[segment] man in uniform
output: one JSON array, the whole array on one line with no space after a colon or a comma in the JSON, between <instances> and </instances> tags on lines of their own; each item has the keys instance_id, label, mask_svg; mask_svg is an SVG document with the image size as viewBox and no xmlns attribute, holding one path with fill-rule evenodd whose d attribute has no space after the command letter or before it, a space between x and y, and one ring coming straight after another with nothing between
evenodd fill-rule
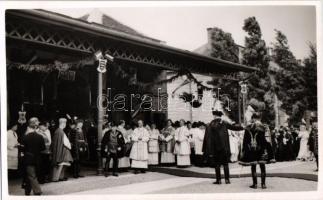
<instances>
[{"instance_id":1,"label":"man in uniform","mask_svg":"<svg viewBox=\"0 0 323 200\"><path fill-rule=\"evenodd\" d=\"M203 151L208 158L210 163L213 165L215 165L216 181L214 184L221 184L221 173L220 169L221 165L224 167L225 183L230 185L230 179L228 163L230 162L230 158L231 156L228 129L238 131L244 129L240 126L236 126L232 125L227 122L222 120L222 115L223 115L222 111L213 111L212 113L214 116L214 120L211 121L206 130L203 145Z\"/></svg>"}]
</instances>

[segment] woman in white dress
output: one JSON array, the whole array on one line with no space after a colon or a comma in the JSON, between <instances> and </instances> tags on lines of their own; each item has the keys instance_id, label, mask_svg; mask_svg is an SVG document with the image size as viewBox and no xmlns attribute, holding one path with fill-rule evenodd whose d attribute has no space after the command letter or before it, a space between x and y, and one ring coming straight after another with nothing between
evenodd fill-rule
<instances>
[{"instance_id":1,"label":"woman in white dress","mask_svg":"<svg viewBox=\"0 0 323 200\"><path fill-rule=\"evenodd\" d=\"M205 127L204 123L200 122L198 122L196 126L193 137L195 152L195 162L196 166L203 166L203 144L205 133Z\"/></svg>"},{"instance_id":2,"label":"woman in white dress","mask_svg":"<svg viewBox=\"0 0 323 200\"><path fill-rule=\"evenodd\" d=\"M159 145L158 141L159 137L159 131L160 130L156 129L156 124L153 123L149 132L150 135L148 145L148 165L157 165L159 164L159 160L158 156L159 152Z\"/></svg>"},{"instance_id":3,"label":"woman in white dress","mask_svg":"<svg viewBox=\"0 0 323 200\"><path fill-rule=\"evenodd\" d=\"M236 162L238 161L239 149L239 137L237 135L236 131L228 130L229 136L230 146L231 156L230 158L231 162Z\"/></svg>"},{"instance_id":4,"label":"woman in white dress","mask_svg":"<svg viewBox=\"0 0 323 200\"><path fill-rule=\"evenodd\" d=\"M180 127L177 129L176 129L174 138L176 143L175 146L174 154L178 155L177 156L177 166L180 167L190 166L191 165L190 158L190 146L189 139L190 133L187 128L183 119L181 119L180 122Z\"/></svg>"},{"instance_id":5,"label":"woman in white dress","mask_svg":"<svg viewBox=\"0 0 323 200\"><path fill-rule=\"evenodd\" d=\"M301 160L305 161L309 159L310 155L309 147L308 147L309 133L306 129L305 125L301 125L300 128L300 130L298 136L300 139L300 149L297 158L299 160Z\"/></svg>"},{"instance_id":6,"label":"woman in white dress","mask_svg":"<svg viewBox=\"0 0 323 200\"><path fill-rule=\"evenodd\" d=\"M7 132L7 158L8 170L12 170L16 171L18 168L18 145L19 147L17 132L16 134L17 128L17 124L13 124Z\"/></svg>"}]
</instances>

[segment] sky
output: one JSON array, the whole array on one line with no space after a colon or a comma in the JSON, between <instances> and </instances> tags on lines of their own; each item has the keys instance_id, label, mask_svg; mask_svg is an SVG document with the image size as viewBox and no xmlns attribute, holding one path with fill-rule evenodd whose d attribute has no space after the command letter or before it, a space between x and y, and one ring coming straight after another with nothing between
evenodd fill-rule
<instances>
[{"instance_id":1,"label":"sky","mask_svg":"<svg viewBox=\"0 0 323 200\"><path fill-rule=\"evenodd\" d=\"M167 45L187 50L193 51L207 42L207 33L206 29L210 27L218 27L231 34L237 44L244 46L246 33L242 28L244 20L249 17L255 16L261 28L264 40L266 41L267 46L271 46L275 39L275 29L281 30L287 37L291 51L292 51L298 60L308 56L309 53L308 42L316 43L316 15L314 6L215 6L201 7L178 6L176 7L120 7L100 8L99 10L122 23L131 27L144 35L165 41ZM94 8L86 9L51 9L51 11L57 12L74 17L79 17L92 11Z\"/></svg>"}]
</instances>

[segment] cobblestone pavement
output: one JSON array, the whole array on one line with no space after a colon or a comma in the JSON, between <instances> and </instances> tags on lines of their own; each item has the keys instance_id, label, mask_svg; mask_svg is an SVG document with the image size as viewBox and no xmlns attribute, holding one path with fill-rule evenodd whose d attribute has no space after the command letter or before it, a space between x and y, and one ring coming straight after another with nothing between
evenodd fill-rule
<instances>
[{"instance_id":1,"label":"cobblestone pavement","mask_svg":"<svg viewBox=\"0 0 323 200\"><path fill-rule=\"evenodd\" d=\"M160 173L152 172L148 172L144 174L134 174L131 172L120 173L120 177L108 177L92 175L77 179L70 178L67 182L50 183L42 185L43 195L75 194L122 194L126 191L127 194L159 194L182 193L211 193L234 192L256 192L303 191L313 191L317 189L317 182L299 179L274 177L267 178L267 183L268 189L264 190L260 189L254 190L248 187L251 183L251 178L235 178L231 179L232 184L228 185L223 184L219 186L211 183L215 180L208 178L186 177L181 177ZM315 162L305 162L295 161L293 162L288 162L272 164L267 166L267 173L271 173L282 172L289 173L318 174L314 172L315 166ZM23 191L20 186L20 180L11 180L9 183L9 192L13 195L23 195ZM231 174L244 173L250 173L249 167L241 167L235 163L230 165ZM184 169L204 173L214 173L214 169L210 168L205 168L192 167Z\"/></svg>"}]
</instances>

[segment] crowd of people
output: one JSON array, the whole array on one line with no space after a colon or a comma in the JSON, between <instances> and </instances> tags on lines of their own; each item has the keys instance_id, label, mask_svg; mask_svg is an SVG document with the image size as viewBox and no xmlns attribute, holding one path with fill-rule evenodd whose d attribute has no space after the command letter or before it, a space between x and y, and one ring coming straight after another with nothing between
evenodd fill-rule
<instances>
[{"instance_id":1,"label":"crowd of people","mask_svg":"<svg viewBox=\"0 0 323 200\"><path fill-rule=\"evenodd\" d=\"M233 124L223 120L221 111L213 111L214 120L207 124L200 122L193 122L182 120L173 122L169 119L163 129L157 129L155 123L146 124L140 119L133 128L124 121L106 123L103 132L103 137L100 145L103 162L104 175L108 177L112 167L112 175L117 177L120 169L126 170L133 169L134 173L145 173L149 166L160 165L168 166L187 167L192 165L200 167L211 166L215 168L216 176L215 184L221 184L221 165L224 169L225 184L230 184L229 163L239 161L239 164L251 166L251 172L253 179L253 184L249 187L257 188L256 164L259 164L261 171L261 188L266 189L265 181L266 173L264 164L277 161L289 161L297 159L304 161L315 159L318 165L318 148L317 123L313 123L313 127L307 131L305 124L301 124L298 129L285 127L272 130L267 126L261 123L261 115L256 113L252 117L252 123L247 126L242 126L238 124ZM71 175L75 178L80 178L84 176L81 172L81 161L87 159L89 148L86 135L83 126L83 120L75 118L59 118L57 126L44 120L40 122L36 117L32 117L25 123L15 123L10 126L8 132L8 170L9 177L17 171L19 163L23 178L22 186L25 190L25 195L30 195L32 189L35 195L41 195L40 183L66 181L69 175L65 170L70 167Z\"/></svg>"}]
</instances>

